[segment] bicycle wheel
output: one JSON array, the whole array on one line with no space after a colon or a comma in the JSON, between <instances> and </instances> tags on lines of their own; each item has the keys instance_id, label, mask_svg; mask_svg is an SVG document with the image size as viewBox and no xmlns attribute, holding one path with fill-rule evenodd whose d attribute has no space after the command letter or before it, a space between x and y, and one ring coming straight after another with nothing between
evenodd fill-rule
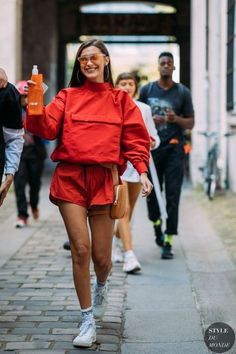
<instances>
[{"instance_id":1,"label":"bicycle wheel","mask_svg":"<svg viewBox=\"0 0 236 354\"><path fill-rule=\"evenodd\" d=\"M215 149L210 151L208 159L208 176L207 181L208 179L207 189L207 193L209 200L213 200L213 199L215 195L216 188L217 172L217 156L216 151Z\"/></svg>"},{"instance_id":2,"label":"bicycle wheel","mask_svg":"<svg viewBox=\"0 0 236 354\"><path fill-rule=\"evenodd\" d=\"M211 176L208 181L207 192L207 193L209 200L213 200L214 196L215 196L216 186L216 181L215 176Z\"/></svg>"}]
</instances>

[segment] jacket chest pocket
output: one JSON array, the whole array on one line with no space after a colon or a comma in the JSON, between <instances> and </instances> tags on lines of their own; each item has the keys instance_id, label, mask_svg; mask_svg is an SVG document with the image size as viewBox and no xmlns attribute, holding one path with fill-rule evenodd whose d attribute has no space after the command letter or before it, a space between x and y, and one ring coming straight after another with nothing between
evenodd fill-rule
<instances>
[{"instance_id":1,"label":"jacket chest pocket","mask_svg":"<svg viewBox=\"0 0 236 354\"><path fill-rule=\"evenodd\" d=\"M103 156L107 154L115 155L119 155L122 124L121 118L117 116L109 118L103 115L79 114L72 114L71 116L70 125L68 125L66 131L64 131L64 138L69 144L72 149L90 158L93 156Z\"/></svg>"},{"instance_id":2,"label":"jacket chest pocket","mask_svg":"<svg viewBox=\"0 0 236 354\"><path fill-rule=\"evenodd\" d=\"M121 120L119 116L109 118L104 115L90 115L80 114L78 115L72 114L71 118L72 132L74 131L77 136L83 136L83 141L94 139L94 141L100 141L105 140L110 142L115 141L120 138L121 132Z\"/></svg>"}]
</instances>

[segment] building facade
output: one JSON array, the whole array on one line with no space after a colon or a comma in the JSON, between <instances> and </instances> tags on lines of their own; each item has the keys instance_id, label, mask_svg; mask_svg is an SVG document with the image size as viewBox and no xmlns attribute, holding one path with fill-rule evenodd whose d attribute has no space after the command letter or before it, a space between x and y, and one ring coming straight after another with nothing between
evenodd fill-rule
<instances>
[{"instance_id":1,"label":"building facade","mask_svg":"<svg viewBox=\"0 0 236 354\"><path fill-rule=\"evenodd\" d=\"M196 124L192 133L193 145L193 150L191 158L191 174L194 185L202 183L202 178L199 167L204 165L206 159L208 147L212 143L198 132L207 131L213 131L218 132L220 138L219 141L220 150L219 165L222 171L221 180L222 187L229 188L236 193L236 166L235 162L236 140L236 134L227 138L223 135L228 132L236 133L236 20L236 0L192 0L191 9L191 86L195 108Z\"/></svg>"}]
</instances>

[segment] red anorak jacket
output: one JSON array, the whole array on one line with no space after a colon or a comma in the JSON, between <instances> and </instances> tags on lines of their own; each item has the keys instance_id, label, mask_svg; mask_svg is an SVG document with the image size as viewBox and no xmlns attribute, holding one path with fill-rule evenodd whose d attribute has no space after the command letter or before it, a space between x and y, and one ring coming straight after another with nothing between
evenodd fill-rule
<instances>
[{"instance_id":1,"label":"red anorak jacket","mask_svg":"<svg viewBox=\"0 0 236 354\"><path fill-rule=\"evenodd\" d=\"M52 102L45 107L42 116L27 115L26 122L26 129L33 134L45 139L50 140L58 139L57 145L51 156L52 161L63 161L74 164L117 164L120 168L120 174L125 168L128 159L140 174L147 171L149 156L149 143L150 139L138 107L126 92L114 88L108 83L94 83L86 81L84 85L80 87L74 87L62 89L54 98Z\"/></svg>"}]
</instances>

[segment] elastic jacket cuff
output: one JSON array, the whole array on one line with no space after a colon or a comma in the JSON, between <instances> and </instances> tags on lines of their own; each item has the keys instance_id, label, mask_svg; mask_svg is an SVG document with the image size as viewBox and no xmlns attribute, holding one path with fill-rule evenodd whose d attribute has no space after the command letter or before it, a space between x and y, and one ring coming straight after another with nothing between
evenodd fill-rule
<instances>
[{"instance_id":1,"label":"elastic jacket cuff","mask_svg":"<svg viewBox=\"0 0 236 354\"><path fill-rule=\"evenodd\" d=\"M146 172L147 174L148 170L147 165L146 166L145 162L136 162L134 166L137 171L139 174L140 176L141 174Z\"/></svg>"}]
</instances>

